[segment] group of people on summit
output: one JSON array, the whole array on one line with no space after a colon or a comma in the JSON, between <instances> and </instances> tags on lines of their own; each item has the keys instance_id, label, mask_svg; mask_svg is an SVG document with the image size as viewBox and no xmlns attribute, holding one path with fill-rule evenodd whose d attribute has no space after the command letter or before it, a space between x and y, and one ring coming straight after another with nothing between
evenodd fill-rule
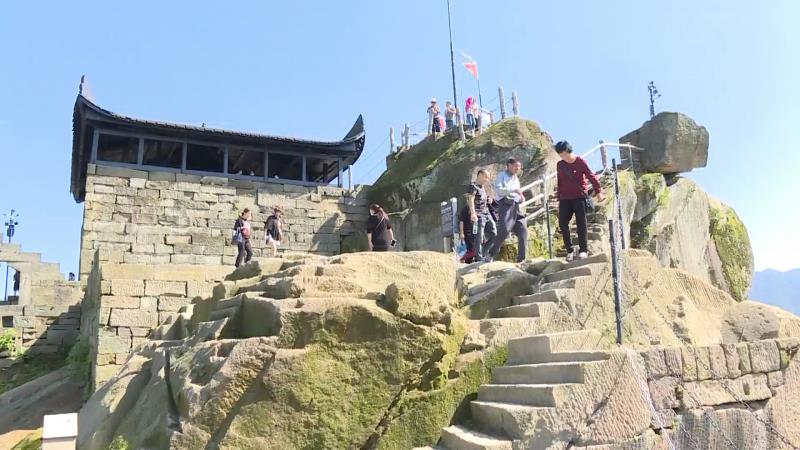
<instances>
[{"instance_id":1,"label":"group of people on summit","mask_svg":"<svg viewBox=\"0 0 800 450\"><path fill-rule=\"evenodd\" d=\"M494 182L490 184L490 173L485 169L479 169L473 182L469 185L466 204L459 212L459 237L466 247L466 252L462 258L462 262L488 262L496 258L510 233L514 233L518 243L517 261L522 262L526 258L528 235L526 213L522 204L526 200L518 177L523 168L520 160L512 157L506 161L505 169L495 176ZM561 160L557 162L557 189L559 226L567 253L567 261L588 257L587 227L587 213L594 209L592 195L602 202L605 198L600 182L585 160L579 156L573 154L572 146L566 141L560 141L553 146ZM373 204L369 206L370 216L366 224L367 246L370 251L389 251L397 244L388 214L379 204ZM234 224L233 242L238 248L236 267L251 260L253 254L251 242L252 231L250 210L246 208ZM282 210L276 206L264 225L266 243L272 247L272 254L276 257L282 234ZM577 225L578 251L576 256L569 227L574 216ZM493 194L486 189L491 186Z\"/></svg>"},{"instance_id":2,"label":"group of people on summit","mask_svg":"<svg viewBox=\"0 0 800 450\"><path fill-rule=\"evenodd\" d=\"M456 116L459 110L450 101L446 101L444 112L444 118L442 118L442 111L438 103L436 98L432 98L427 112L431 118L429 133L438 133L443 132L456 126ZM488 114L481 108L479 103L472 97L468 97L465 104L465 131L471 134L480 134L484 125L489 126L491 119L489 118L484 119Z\"/></svg>"}]
</instances>

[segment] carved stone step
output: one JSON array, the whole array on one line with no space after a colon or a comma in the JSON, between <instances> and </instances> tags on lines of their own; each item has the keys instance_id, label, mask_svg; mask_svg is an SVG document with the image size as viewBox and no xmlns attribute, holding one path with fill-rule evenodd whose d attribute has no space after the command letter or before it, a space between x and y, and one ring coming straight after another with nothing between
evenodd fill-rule
<instances>
[{"instance_id":1,"label":"carved stone step","mask_svg":"<svg viewBox=\"0 0 800 450\"><path fill-rule=\"evenodd\" d=\"M443 428L440 443L446 450L513 450L512 441L492 436L457 425L453 425L445 428Z\"/></svg>"},{"instance_id":2,"label":"carved stone step","mask_svg":"<svg viewBox=\"0 0 800 450\"><path fill-rule=\"evenodd\" d=\"M567 383L582 383L584 379L584 368L588 365L597 363L595 362L554 362L550 363L540 363L534 364L512 365L497 367L492 371L492 382L495 384L544 384Z\"/></svg>"},{"instance_id":3,"label":"carved stone step","mask_svg":"<svg viewBox=\"0 0 800 450\"><path fill-rule=\"evenodd\" d=\"M556 407L569 393L569 388L575 384L484 384L479 387L478 396L479 401L506 403L525 405L537 407Z\"/></svg>"}]
</instances>

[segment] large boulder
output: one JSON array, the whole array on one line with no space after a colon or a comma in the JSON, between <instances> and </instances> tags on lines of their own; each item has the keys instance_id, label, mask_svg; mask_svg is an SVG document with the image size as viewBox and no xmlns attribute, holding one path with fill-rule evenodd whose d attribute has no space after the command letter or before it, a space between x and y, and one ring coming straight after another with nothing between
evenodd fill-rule
<instances>
[{"instance_id":1,"label":"large boulder","mask_svg":"<svg viewBox=\"0 0 800 450\"><path fill-rule=\"evenodd\" d=\"M699 125L691 118L681 113L671 112L662 112L643 124L640 128L620 138L619 142L632 144L644 149L640 161L642 171L669 174L687 172L693 169L706 166L708 157L709 134L705 127Z\"/></svg>"},{"instance_id":2,"label":"large boulder","mask_svg":"<svg viewBox=\"0 0 800 450\"><path fill-rule=\"evenodd\" d=\"M393 156L387 169L375 183L367 195L370 201L381 205L393 214L391 220L400 248L404 250L430 250L441 251L442 245L440 203L453 197L458 199L459 207L463 207L468 186L480 168L488 170L492 178L505 168L505 161L511 156L523 161L522 183L529 183L554 170L558 157L552 150L552 139L534 122L519 118L507 118L493 125L480 136L461 143L456 133L447 133L442 136L429 137L407 150Z\"/></svg>"}]
</instances>

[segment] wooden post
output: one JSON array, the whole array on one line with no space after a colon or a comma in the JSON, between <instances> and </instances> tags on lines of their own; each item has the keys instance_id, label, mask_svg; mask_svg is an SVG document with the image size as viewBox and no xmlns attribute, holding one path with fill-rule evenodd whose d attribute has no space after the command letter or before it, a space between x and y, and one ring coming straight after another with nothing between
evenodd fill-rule
<instances>
[{"instance_id":1,"label":"wooden post","mask_svg":"<svg viewBox=\"0 0 800 450\"><path fill-rule=\"evenodd\" d=\"M515 116L519 116L519 101L517 95L515 91L512 91L512 107L513 115Z\"/></svg>"},{"instance_id":2,"label":"wooden post","mask_svg":"<svg viewBox=\"0 0 800 450\"><path fill-rule=\"evenodd\" d=\"M489 126L493 125L494 123L494 112L491 111L487 114L489 114Z\"/></svg>"},{"instance_id":3,"label":"wooden post","mask_svg":"<svg viewBox=\"0 0 800 450\"><path fill-rule=\"evenodd\" d=\"M547 235L547 242L549 259L553 259L552 236L551 226L550 222L550 218L549 201L547 187L547 178L543 176L541 179L542 183L542 188L543 200L545 212L545 216Z\"/></svg>"},{"instance_id":4,"label":"wooden post","mask_svg":"<svg viewBox=\"0 0 800 450\"><path fill-rule=\"evenodd\" d=\"M427 134L429 137L432 133L433 135L433 114L434 113L430 112L428 114L428 127Z\"/></svg>"},{"instance_id":5,"label":"wooden post","mask_svg":"<svg viewBox=\"0 0 800 450\"><path fill-rule=\"evenodd\" d=\"M605 173L608 169L608 160L607 149L605 145L603 140L599 140L599 144L601 144L600 150L603 170Z\"/></svg>"},{"instance_id":6,"label":"wooden post","mask_svg":"<svg viewBox=\"0 0 800 450\"><path fill-rule=\"evenodd\" d=\"M460 109L456 109L456 118L459 137L459 139L463 142L467 141L466 140Z\"/></svg>"},{"instance_id":7,"label":"wooden post","mask_svg":"<svg viewBox=\"0 0 800 450\"><path fill-rule=\"evenodd\" d=\"M409 147L409 137L410 131L409 126L406 122L404 125L403 138L403 146L406 151Z\"/></svg>"},{"instance_id":8,"label":"wooden post","mask_svg":"<svg viewBox=\"0 0 800 450\"><path fill-rule=\"evenodd\" d=\"M394 131L393 127L390 127L389 134L390 149L390 153L395 153Z\"/></svg>"},{"instance_id":9,"label":"wooden post","mask_svg":"<svg viewBox=\"0 0 800 450\"><path fill-rule=\"evenodd\" d=\"M505 119L506 117L506 113L505 100L504 91L502 87L498 87L498 95L500 106L501 119Z\"/></svg>"}]
</instances>

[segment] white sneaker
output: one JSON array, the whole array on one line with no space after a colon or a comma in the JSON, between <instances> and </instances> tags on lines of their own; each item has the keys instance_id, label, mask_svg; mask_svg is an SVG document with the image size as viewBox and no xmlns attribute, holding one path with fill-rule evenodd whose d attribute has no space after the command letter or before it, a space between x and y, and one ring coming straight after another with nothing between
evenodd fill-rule
<instances>
[{"instance_id":1,"label":"white sneaker","mask_svg":"<svg viewBox=\"0 0 800 450\"><path fill-rule=\"evenodd\" d=\"M569 262L573 261L574 259L574 252L571 252L566 255L566 261Z\"/></svg>"},{"instance_id":2,"label":"white sneaker","mask_svg":"<svg viewBox=\"0 0 800 450\"><path fill-rule=\"evenodd\" d=\"M579 252L578 259L580 259L581 260L589 258L587 252L581 252L580 254Z\"/></svg>"}]
</instances>

